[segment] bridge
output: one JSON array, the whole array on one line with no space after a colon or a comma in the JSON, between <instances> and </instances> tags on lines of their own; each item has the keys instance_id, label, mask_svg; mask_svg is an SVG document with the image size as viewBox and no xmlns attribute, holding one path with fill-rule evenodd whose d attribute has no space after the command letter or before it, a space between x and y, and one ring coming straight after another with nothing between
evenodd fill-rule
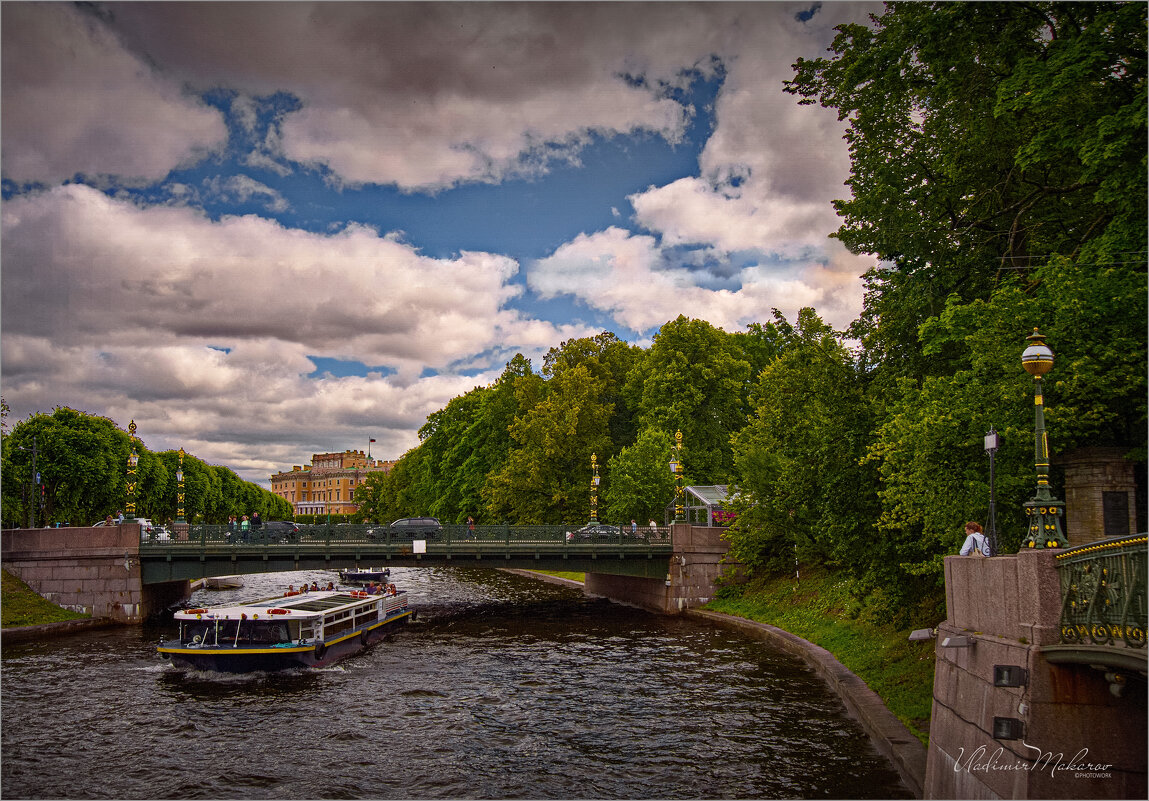
<instances>
[{"instance_id":1,"label":"bridge","mask_svg":"<svg viewBox=\"0 0 1149 801\"><path fill-rule=\"evenodd\" d=\"M265 527L243 532L230 531L226 526L179 526L172 538L143 540L138 547L143 585L224 575L322 569L342 569L368 565L416 567L462 566L612 574L666 580L667 561L674 551L670 527L652 528L601 527L600 531L584 537L577 526L444 525L435 535L422 540L396 536L388 527L363 524L299 526L295 532Z\"/></svg>"},{"instance_id":2,"label":"bridge","mask_svg":"<svg viewBox=\"0 0 1149 801\"><path fill-rule=\"evenodd\" d=\"M213 576L369 566L512 568L586 574L585 591L664 613L677 613L710 601L728 549L720 528L675 524L667 528L643 527L632 533L628 527L583 539L575 526L444 526L438 537L418 540L396 538L383 527L363 525L300 526L298 532L279 532L268 526L243 534L219 526L177 525L171 536L141 539L138 524L112 526L5 530L0 536L4 567L29 584L37 593L65 608L117 622L137 623L187 598L190 581Z\"/></svg>"}]
</instances>

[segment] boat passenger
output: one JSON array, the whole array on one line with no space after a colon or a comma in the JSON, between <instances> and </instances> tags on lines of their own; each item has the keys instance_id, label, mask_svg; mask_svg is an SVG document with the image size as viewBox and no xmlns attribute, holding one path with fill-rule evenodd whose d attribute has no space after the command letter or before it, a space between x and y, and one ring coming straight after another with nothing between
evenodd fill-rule
<instances>
[{"instance_id":1,"label":"boat passenger","mask_svg":"<svg viewBox=\"0 0 1149 801\"><path fill-rule=\"evenodd\" d=\"M326 588L329 591L334 591L335 589L335 585L333 581L329 581L329 582Z\"/></svg>"},{"instance_id":2,"label":"boat passenger","mask_svg":"<svg viewBox=\"0 0 1149 801\"><path fill-rule=\"evenodd\" d=\"M317 582L313 581L310 588L311 591L318 591L321 589L320 588Z\"/></svg>"}]
</instances>

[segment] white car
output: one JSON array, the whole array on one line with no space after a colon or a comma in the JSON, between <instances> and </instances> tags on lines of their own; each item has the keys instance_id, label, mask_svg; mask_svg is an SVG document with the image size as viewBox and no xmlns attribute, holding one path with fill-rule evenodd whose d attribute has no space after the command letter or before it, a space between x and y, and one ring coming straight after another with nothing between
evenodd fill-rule
<instances>
[{"instance_id":1,"label":"white car","mask_svg":"<svg viewBox=\"0 0 1149 801\"><path fill-rule=\"evenodd\" d=\"M135 522L141 526L141 540L156 541L170 541L170 532L162 525L154 525L151 520L146 518L136 518Z\"/></svg>"}]
</instances>

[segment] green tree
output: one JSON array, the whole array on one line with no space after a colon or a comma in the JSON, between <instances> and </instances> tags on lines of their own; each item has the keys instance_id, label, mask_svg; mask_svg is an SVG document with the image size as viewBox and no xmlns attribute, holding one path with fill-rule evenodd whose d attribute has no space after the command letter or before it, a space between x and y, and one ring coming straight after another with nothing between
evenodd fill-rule
<instances>
[{"instance_id":1,"label":"green tree","mask_svg":"<svg viewBox=\"0 0 1149 801\"><path fill-rule=\"evenodd\" d=\"M789 569L796 554L804 560L836 562L852 569L868 564L873 520L878 510L874 467L858 463L865 454L874 419L866 393L866 379L843 340L810 309L802 309L793 327L778 315L776 330L785 342L780 354L761 371L750 399L753 409L748 426L732 437L739 495L733 507L740 514L729 535L735 556L753 571Z\"/></svg>"},{"instance_id":2,"label":"green tree","mask_svg":"<svg viewBox=\"0 0 1149 801\"><path fill-rule=\"evenodd\" d=\"M680 316L661 328L645 358L631 372L626 388L628 395L640 398L637 419L641 428L683 432L683 461L686 473L695 481L705 484L726 484L734 468L729 438L746 423L746 399L750 387L751 369L736 339L706 322Z\"/></svg>"},{"instance_id":3,"label":"green tree","mask_svg":"<svg viewBox=\"0 0 1149 801\"><path fill-rule=\"evenodd\" d=\"M642 349L626 344L611 332L603 332L595 336L564 341L559 347L550 349L544 361L543 377L552 378L575 366L583 366L601 387L601 400L614 409L608 426L608 433L616 449L634 441L635 433L634 415L638 397L627 392L625 388L630 373L643 358ZM612 454L600 454L604 463Z\"/></svg>"},{"instance_id":4,"label":"green tree","mask_svg":"<svg viewBox=\"0 0 1149 801\"><path fill-rule=\"evenodd\" d=\"M444 408L429 415L426 423L419 431L422 465L426 471L420 483L425 485L428 504L425 508L427 513L444 520L456 522L465 508L474 508L479 499L468 496L473 485L465 480L464 466L474 451L470 435L476 424L482 407L483 396L488 390L477 387L467 393L452 399Z\"/></svg>"},{"instance_id":5,"label":"green tree","mask_svg":"<svg viewBox=\"0 0 1149 801\"><path fill-rule=\"evenodd\" d=\"M228 513L223 510L223 487L220 473L190 454L186 454L183 460L184 486L184 519L189 522L198 521L221 523L226 521ZM178 483L176 475L180 467L179 451L168 450L157 454L165 466L169 479L166 492L163 497L161 511L155 516L165 522L169 519L175 520L178 516Z\"/></svg>"},{"instance_id":6,"label":"green tree","mask_svg":"<svg viewBox=\"0 0 1149 801\"><path fill-rule=\"evenodd\" d=\"M834 203L844 221L836 235L854 252L875 254L888 263L868 273L865 309L853 332L865 342L867 360L891 386L898 376L944 375L951 368L947 352L924 357L917 340L917 329L926 319L940 314L951 294L965 301L987 299L1004 276L1032 271L1054 253L1103 267L1133 260L1144 270L1146 199L1146 22L1143 5L1128 3L894 3L867 25L843 25L831 48L834 57L798 61L786 90L839 111L851 150L850 198Z\"/></svg>"},{"instance_id":7,"label":"green tree","mask_svg":"<svg viewBox=\"0 0 1149 801\"><path fill-rule=\"evenodd\" d=\"M485 510L484 489L490 476L498 472L506 463L513 445L510 430L516 415L526 412L527 406L520 406L519 388L523 403L529 406L536 402L544 380L532 371L530 361L518 354L507 365L502 375L491 387L481 393L476 416L464 439L453 445L462 461L457 480L460 485L460 505L458 516L460 523L469 516L480 521Z\"/></svg>"},{"instance_id":8,"label":"green tree","mask_svg":"<svg viewBox=\"0 0 1149 801\"><path fill-rule=\"evenodd\" d=\"M37 470L43 487L43 502L37 501L36 521L40 525L56 522L71 522L77 525L85 525L123 508L125 474L130 442L128 435L107 418L91 416L66 407L57 407L51 415L38 413L16 424L8 437L3 476L5 497L27 497L23 488L34 484L32 471L33 441L35 437ZM154 486L156 470L153 462L142 458L141 472L146 470Z\"/></svg>"},{"instance_id":9,"label":"green tree","mask_svg":"<svg viewBox=\"0 0 1149 801\"><path fill-rule=\"evenodd\" d=\"M426 474L422 464L426 454L420 446L407 452L395 462L390 471L369 473L364 482L355 488L354 499L364 520L382 523L388 523L399 518L425 514L417 479Z\"/></svg>"},{"instance_id":10,"label":"green tree","mask_svg":"<svg viewBox=\"0 0 1149 801\"><path fill-rule=\"evenodd\" d=\"M981 438L992 424L1005 438L997 457L998 516L1003 548L1016 547L1021 527L1019 504L1032 494L1032 381L1017 364L1025 335L1039 325L1059 357L1045 388L1051 444L1055 453L1086 444L1120 444L1142 463L1145 457L1146 181L1146 20L1143 7L1124 3L891 3L870 25L843 25L828 58L798 62L786 90L839 111L851 149L850 199L835 203L844 221L836 235L854 252L875 254L885 261L868 273L863 313L850 332L864 344L859 356L874 421L862 466L877 470L880 506L872 544L856 540L867 584L887 609L904 608L916 592L939 599L942 557L957 546L964 520L983 518L988 500L987 469ZM785 471L772 451L763 456L764 470Z\"/></svg>"},{"instance_id":11,"label":"green tree","mask_svg":"<svg viewBox=\"0 0 1149 801\"><path fill-rule=\"evenodd\" d=\"M586 366L579 365L560 372L548 382L539 400L533 404L525 395L519 405L529 409L515 419L509 431L515 444L504 467L489 478L485 490L488 513L492 519L526 524L557 523L567 520L581 520L589 515L590 456L607 452L612 445L607 432L613 405L602 401L602 382L592 376ZM520 388L524 393L533 394L535 387L524 384Z\"/></svg>"},{"instance_id":12,"label":"green tree","mask_svg":"<svg viewBox=\"0 0 1149 801\"><path fill-rule=\"evenodd\" d=\"M644 525L648 519L662 520L664 508L673 501L675 482L669 468L674 440L667 432L654 429L645 429L639 433L637 440L632 446L622 448L607 464L608 485L604 495L606 520L623 522L634 519Z\"/></svg>"}]
</instances>

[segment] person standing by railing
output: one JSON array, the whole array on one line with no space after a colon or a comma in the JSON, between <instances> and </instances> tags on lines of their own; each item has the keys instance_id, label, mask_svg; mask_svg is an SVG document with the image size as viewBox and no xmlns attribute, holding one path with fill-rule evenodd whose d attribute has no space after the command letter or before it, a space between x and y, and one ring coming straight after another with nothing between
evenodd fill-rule
<instances>
[{"instance_id":1,"label":"person standing by railing","mask_svg":"<svg viewBox=\"0 0 1149 801\"><path fill-rule=\"evenodd\" d=\"M988 542L982 532L982 527L978 522L970 521L965 526L966 538L959 552L959 555L966 556L972 554L976 556L988 556L990 555Z\"/></svg>"}]
</instances>

